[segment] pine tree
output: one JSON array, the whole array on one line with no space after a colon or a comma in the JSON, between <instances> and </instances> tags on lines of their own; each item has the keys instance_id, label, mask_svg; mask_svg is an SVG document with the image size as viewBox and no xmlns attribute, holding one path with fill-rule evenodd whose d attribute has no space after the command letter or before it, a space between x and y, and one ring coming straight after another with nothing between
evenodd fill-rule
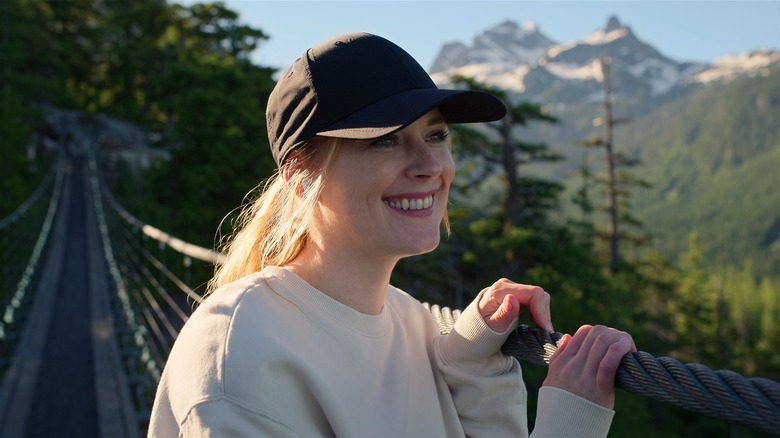
<instances>
[{"instance_id":1,"label":"pine tree","mask_svg":"<svg viewBox=\"0 0 780 438\"><path fill-rule=\"evenodd\" d=\"M550 151L546 144L534 144L521 141L515 136L517 129L532 121L557 122L555 118L542 110L541 105L528 102L513 103L506 91L480 83L474 79L456 75L452 79L454 83L470 89L490 92L504 100L508 110L506 117L498 122L483 125L488 132L479 131L471 128L458 127L458 150L465 156L479 156L482 161L482 172L489 172L497 168L501 172L504 189L503 210L504 217L503 230L508 233L512 228L530 227L542 224L549 209L556 204L561 187L558 183L534 177L523 173L523 167L535 163L558 161L562 159L561 155Z\"/></svg>"},{"instance_id":2,"label":"pine tree","mask_svg":"<svg viewBox=\"0 0 780 438\"><path fill-rule=\"evenodd\" d=\"M641 222L630 214L630 198L631 190L638 187L650 187L647 182L637 178L627 171L619 171L619 169L637 166L640 162L616 151L614 146L613 131L614 126L629 120L614 117L612 109L612 92L609 73L609 58L600 58L604 96L603 105L603 117L594 120L594 126L603 126L604 132L602 136L595 136L579 143L582 147L603 149L605 164L604 176L596 180L604 192L606 203L602 209L606 213L607 219L606 229L598 236L607 243L608 265L611 273L616 273L622 261L621 250L621 243L627 242L637 246L647 242L648 237L640 233L624 231L624 226L637 230L641 230Z\"/></svg>"}]
</instances>

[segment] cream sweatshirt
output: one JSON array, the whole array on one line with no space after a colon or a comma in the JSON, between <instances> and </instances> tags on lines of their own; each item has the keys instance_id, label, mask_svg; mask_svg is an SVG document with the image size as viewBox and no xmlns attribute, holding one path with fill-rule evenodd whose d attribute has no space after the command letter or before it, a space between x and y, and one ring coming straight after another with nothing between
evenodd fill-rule
<instances>
[{"instance_id":1,"label":"cream sweatshirt","mask_svg":"<svg viewBox=\"0 0 780 438\"><path fill-rule=\"evenodd\" d=\"M271 267L219 289L194 312L175 342L157 390L149 431L149 437L218 437L301 436L394 437L527 436L526 393L518 361L499 352L510 330L499 334L489 329L475 307L478 299L464 310L450 334L442 336L429 312L416 299L390 286L380 315L365 315L327 296L284 268ZM556 388L541 388L534 436L606 436L614 412Z\"/></svg>"}]
</instances>

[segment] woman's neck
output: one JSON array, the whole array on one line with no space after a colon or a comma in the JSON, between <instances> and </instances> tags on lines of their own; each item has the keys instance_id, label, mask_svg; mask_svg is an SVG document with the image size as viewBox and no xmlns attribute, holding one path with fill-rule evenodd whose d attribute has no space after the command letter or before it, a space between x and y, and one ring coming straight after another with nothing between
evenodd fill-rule
<instances>
[{"instance_id":1,"label":"woman's neck","mask_svg":"<svg viewBox=\"0 0 780 438\"><path fill-rule=\"evenodd\" d=\"M391 274L396 262L390 259L381 261L370 261L351 253L326 253L319 251L309 242L295 259L285 267L317 289L334 299L362 313L375 315L381 312L389 284Z\"/></svg>"}]
</instances>

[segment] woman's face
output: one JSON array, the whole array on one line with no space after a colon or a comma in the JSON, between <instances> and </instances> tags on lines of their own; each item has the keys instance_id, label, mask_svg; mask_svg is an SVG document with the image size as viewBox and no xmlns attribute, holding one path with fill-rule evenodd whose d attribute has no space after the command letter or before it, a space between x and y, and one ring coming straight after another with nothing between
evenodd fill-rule
<instances>
[{"instance_id":1,"label":"woman's face","mask_svg":"<svg viewBox=\"0 0 780 438\"><path fill-rule=\"evenodd\" d=\"M310 237L318 240L326 254L336 251L346 251L355 256L371 259L382 258L396 259L433 250L439 244L441 223L447 210L448 192L455 173L446 124L438 110L433 110L399 132L373 140L343 140L329 168L320 196Z\"/></svg>"}]
</instances>

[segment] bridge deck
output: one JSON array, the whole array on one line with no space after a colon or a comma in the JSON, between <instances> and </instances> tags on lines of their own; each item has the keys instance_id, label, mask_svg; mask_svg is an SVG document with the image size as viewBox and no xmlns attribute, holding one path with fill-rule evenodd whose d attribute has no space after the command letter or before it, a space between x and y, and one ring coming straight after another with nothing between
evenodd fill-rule
<instances>
[{"instance_id":1,"label":"bridge deck","mask_svg":"<svg viewBox=\"0 0 780 438\"><path fill-rule=\"evenodd\" d=\"M108 276L87 179L85 160L81 157L70 157L59 209L55 220L34 301L14 356L0 386L0 436L16 437L95 436L138 436L137 427L120 364L118 352L113 340L107 292Z\"/></svg>"}]
</instances>

